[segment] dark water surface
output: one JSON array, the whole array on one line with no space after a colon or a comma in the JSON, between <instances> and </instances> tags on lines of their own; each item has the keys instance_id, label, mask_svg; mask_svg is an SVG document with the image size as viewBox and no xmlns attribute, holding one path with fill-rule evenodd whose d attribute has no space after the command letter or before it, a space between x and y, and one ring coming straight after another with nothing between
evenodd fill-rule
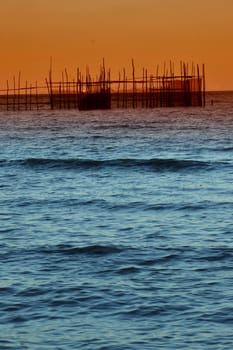
<instances>
[{"instance_id":1,"label":"dark water surface","mask_svg":"<svg viewBox=\"0 0 233 350\"><path fill-rule=\"evenodd\" d=\"M209 105L205 108L187 108L144 110L123 110L80 112L76 111L14 112L0 114L0 258L1 269L0 292L0 349L63 349L113 350L130 349L232 349L233 341L233 145L233 94L216 94L214 107Z\"/></svg>"}]
</instances>

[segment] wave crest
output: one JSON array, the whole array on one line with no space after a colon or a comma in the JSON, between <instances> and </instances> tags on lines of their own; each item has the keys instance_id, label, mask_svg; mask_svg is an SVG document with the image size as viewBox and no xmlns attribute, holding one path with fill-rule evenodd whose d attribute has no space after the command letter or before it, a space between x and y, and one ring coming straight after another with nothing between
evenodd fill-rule
<instances>
[{"instance_id":1,"label":"wave crest","mask_svg":"<svg viewBox=\"0 0 233 350\"><path fill-rule=\"evenodd\" d=\"M110 254L119 253L122 251L122 248L116 246L108 245L90 245L81 247L77 247L67 244L60 244L54 247L48 247L44 248L39 252L46 253L52 253L68 255L77 255L81 254L92 255L106 255Z\"/></svg>"},{"instance_id":2,"label":"wave crest","mask_svg":"<svg viewBox=\"0 0 233 350\"><path fill-rule=\"evenodd\" d=\"M122 159L104 159L102 160L74 158L66 159L40 158L29 158L21 160L0 161L1 164L10 165L15 165L24 166L32 168L45 168L55 169L59 168L64 169L89 169L87 168L95 169L112 167L113 168L144 168L154 170L166 170L175 171L185 169L203 169L212 167L216 166L216 162L202 161L197 160L181 159L165 159L161 158L143 159L130 158ZM217 164L219 167L219 162Z\"/></svg>"}]
</instances>

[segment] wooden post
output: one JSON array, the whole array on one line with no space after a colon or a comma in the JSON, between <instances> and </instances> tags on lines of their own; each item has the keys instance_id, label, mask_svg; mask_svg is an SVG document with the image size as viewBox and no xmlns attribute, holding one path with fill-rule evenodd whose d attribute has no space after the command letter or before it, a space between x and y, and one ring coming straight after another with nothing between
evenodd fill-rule
<instances>
[{"instance_id":1,"label":"wooden post","mask_svg":"<svg viewBox=\"0 0 233 350\"><path fill-rule=\"evenodd\" d=\"M120 104L120 87L121 75L119 70L118 76L118 80L117 85L118 83L117 88L117 108L119 108Z\"/></svg>"},{"instance_id":2,"label":"wooden post","mask_svg":"<svg viewBox=\"0 0 233 350\"><path fill-rule=\"evenodd\" d=\"M102 65L103 73L103 89L105 92L105 82L106 78L105 65L105 61L103 57L103 67Z\"/></svg>"},{"instance_id":3,"label":"wooden post","mask_svg":"<svg viewBox=\"0 0 233 350\"><path fill-rule=\"evenodd\" d=\"M48 92L49 100L50 108L53 109L53 106L51 93L49 81L46 79L45 79ZM30 96L30 100L29 104L31 104L31 91L29 90L30 91L30 95L28 96Z\"/></svg>"},{"instance_id":4,"label":"wooden post","mask_svg":"<svg viewBox=\"0 0 233 350\"><path fill-rule=\"evenodd\" d=\"M159 99L160 95L159 90L160 89L159 82L159 66L157 63L156 70L156 107L159 107Z\"/></svg>"},{"instance_id":5,"label":"wooden post","mask_svg":"<svg viewBox=\"0 0 233 350\"><path fill-rule=\"evenodd\" d=\"M64 73L62 70L62 80L61 84L62 90L62 94L63 108L66 108L66 104L65 93L65 88L64 77Z\"/></svg>"},{"instance_id":6,"label":"wooden post","mask_svg":"<svg viewBox=\"0 0 233 350\"><path fill-rule=\"evenodd\" d=\"M202 72L203 86L203 106L205 107L206 102L205 89L206 89L205 84L205 66L203 63L202 68Z\"/></svg>"},{"instance_id":7,"label":"wooden post","mask_svg":"<svg viewBox=\"0 0 233 350\"><path fill-rule=\"evenodd\" d=\"M25 88L25 109L26 111L28 107L27 104L28 100L27 102L27 88L28 90L27 85L27 81L26 79Z\"/></svg>"},{"instance_id":8,"label":"wooden post","mask_svg":"<svg viewBox=\"0 0 233 350\"><path fill-rule=\"evenodd\" d=\"M66 90L67 106L69 110L70 108L70 88L68 73L65 67L66 84Z\"/></svg>"},{"instance_id":9,"label":"wooden post","mask_svg":"<svg viewBox=\"0 0 233 350\"><path fill-rule=\"evenodd\" d=\"M142 75L142 84L141 99L141 107L144 108L144 97L145 99L144 92L144 82L145 84L144 80L145 70L143 66Z\"/></svg>"},{"instance_id":10,"label":"wooden post","mask_svg":"<svg viewBox=\"0 0 233 350\"><path fill-rule=\"evenodd\" d=\"M15 110L15 106L16 92L16 87L15 76L13 76L13 110Z\"/></svg>"},{"instance_id":11,"label":"wooden post","mask_svg":"<svg viewBox=\"0 0 233 350\"><path fill-rule=\"evenodd\" d=\"M132 58L132 79L133 81L132 85L133 83L132 88L132 107L135 108L135 70L134 61Z\"/></svg>"},{"instance_id":12,"label":"wooden post","mask_svg":"<svg viewBox=\"0 0 233 350\"><path fill-rule=\"evenodd\" d=\"M123 108L127 107L126 106L125 104L126 94L126 77L125 68L123 68Z\"/></svg>"},{"instance_id":13,"label":"wooden post","mask_svg":"<svg viewBox=\"0 0 233 350\"><path fill-rule=\"evenodd\" d=\"M50 98L50 105L52 110L54 109L54 105L53 92L52 74L52 57L50 57L50 63L49 78L49 82Z\"/></svg>"},{"instance_id":14,"label":"wooden post","mask_svg":"<svg viewBox=\"0 0 233 350\"><path fill-rule=\"evenodd\" d=\"M184 96L184 84L183 69L183 63L184 62L180 61L180 77L181 81L180 94L182 97L182 102L183 104ZM181 100L181 96L179 100L180 102Z\"/></svg>"},{"instance_id":15,"label":"wooden post","mask_svg":"<svg viewBox=\"0 0 233 350\"><path fill-rule=\"evenodd\" d=\"M79 68L77 68L76 73L76 93L75 91L76 95L76 108L78 108L79 100Z\"/></svg>"},{"instance_id":16,"label":"wooden post","mask_svg":"<svg viewBox=\"0 0 233 350\"><path fill-rule=\"evenodd\" d=\"M201 89L202 91L202 83L200 75L199 65L197 63L197 72L198 88L198 105L201 106L203 105L202 96Z\"/></svg>"},{"instance_id":17,"label":"wooden post","mask_svg":"<svg viewBox=\"0 0 233 350\"><path fill-rule=\"evenodd\" d=\"M17 107L19 111L20 109L20 85L21 77L21 73L19 70L18 81L18 86L17 101Z\"/></svg>"},{"instance_id":18,"label":"wooden post","mask_svg":"<svg viewBox=\"0 0 233 350\"><path fill-rule=\"evenodd\" d=\"M184 106L187 106L187 101L186 86L186 67L184 62L183 65L183 86L184 96L184 100L183 102Z\"/></svg>"},{"instance_id":19,"label":"wooden post","mask_svg":"<svg viewBox=\"0 0 233 350\"><path fill-rule=\"evenodd\" d=\"M31 111L32 107L32 86L30 83L29 94L29 108Z\"/></svg>"},{"instance_id":20,"label":"wooden post","mask_svg":"<svg viewBox=\"0 0 233 350\"><path fill-rule=\"evenodd\" d=\"M9 109L9 83L7 79L7 93L6 100L7 108L7 112Z\"/></svg>"},{"instance_id":21,"label":"wooden post","mask_svg":"<svg viewBox=\"0 0 233 350\"><path fill-rule=\"evenodd\" d=\"M60 81L58 87L59 85L59 109L63 108L62 107L62 94L61 87L61 83Z\"/></svg>"},{"instance_id":22,"label":"wooden post","mask_svg":"<svg viewBox=\"0 0 233 350\"><path fill-rule=\"evenodd\" d=\"M39 110L39 106L38 95L38 89L37 80L35 83L35 92L36 104L37 112Z\"/></svg>"},{"instance_id":23,"label":"wooden post","mask_svg":"<svg viewBox=\"0 0 233 350\"><path fill-rule=\"evenodd\" d=\"M149 108L152 108L152 75L150 75L149 80Z\"/></svg>"}]
</instances>

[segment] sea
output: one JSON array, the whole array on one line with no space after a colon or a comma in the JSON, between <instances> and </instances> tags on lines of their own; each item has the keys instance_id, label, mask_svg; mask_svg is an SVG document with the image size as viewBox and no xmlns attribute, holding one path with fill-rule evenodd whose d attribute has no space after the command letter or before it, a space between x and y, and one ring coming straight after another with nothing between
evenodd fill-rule
<instances>
[{"instance_id":1,"label":"sea","mask_svg":"<svg viewBox=\"0 0 233 350\"><path fill-rule=\"evenodd\" d=\"M65 350L73 349L96 350L147 350L151 349L232 350L233 344L233 115L233 92L216 92L207 94L206 107L138 109L115 109L102 111L54 110L0 112L0 349Z\"/></svg>"}]
</instances>

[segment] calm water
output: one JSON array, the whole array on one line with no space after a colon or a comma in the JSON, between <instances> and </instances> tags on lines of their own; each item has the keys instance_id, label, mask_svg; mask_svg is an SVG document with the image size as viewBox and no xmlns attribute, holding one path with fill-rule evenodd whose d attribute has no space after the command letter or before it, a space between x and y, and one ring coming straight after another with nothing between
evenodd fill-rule
<instances>
[{"instance_id":1,"label":"calm water","mask_svg":"<svg viewBox=\"0 0 233 350\"><path fill-rule=\"evenodd\" d=\"M94 111L81 113L77 111L0 113L0 259L1 269L0 292L0 349L43 349L134 350L151 349L233 349L233 216L233 94L215 94L213 107L208 103L206 108Z\"/></svg>"}]
</instances>

